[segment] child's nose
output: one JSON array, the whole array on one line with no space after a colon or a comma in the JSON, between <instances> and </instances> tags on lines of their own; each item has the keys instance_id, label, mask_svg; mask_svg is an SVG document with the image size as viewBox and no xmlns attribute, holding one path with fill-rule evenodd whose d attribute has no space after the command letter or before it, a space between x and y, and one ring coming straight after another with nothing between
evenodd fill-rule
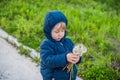
<instances>
[{"instance_id":1,"label":"child's nose","mask_svg":"<svg viewBox=\"0 0 120 80\"><path fill-rule=\"evenodd\" d=\"M59 34L59 37L61 37L61 34Z\"/></svg>"},{"instance_id":2,"label":"child's nose","mask_svg":"<svg viewBox=\"0 0 120 80\"><path fill-rule=\"evenodd\" d=\"M62 36L62 32L61 33L60 31L59 36Z\"/></svg>"}]
</instances>

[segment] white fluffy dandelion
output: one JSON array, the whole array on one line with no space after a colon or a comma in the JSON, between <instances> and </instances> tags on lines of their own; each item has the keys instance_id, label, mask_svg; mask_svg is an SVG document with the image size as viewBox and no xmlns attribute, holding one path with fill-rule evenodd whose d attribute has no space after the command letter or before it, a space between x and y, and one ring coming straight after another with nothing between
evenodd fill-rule
<instances>
[{"instance_id":1,"label":"white fluffy dandelion","mask_svg":"<svg viewBox=\"0 0 120 80\"><path fill-rule=\"evenodd\" d=\"M78 55L81 56L82 56L82 54L87 52L87 48L82 44L80 44L76 45L73 49L73 53Z\"/></svg>"}]
</instances>

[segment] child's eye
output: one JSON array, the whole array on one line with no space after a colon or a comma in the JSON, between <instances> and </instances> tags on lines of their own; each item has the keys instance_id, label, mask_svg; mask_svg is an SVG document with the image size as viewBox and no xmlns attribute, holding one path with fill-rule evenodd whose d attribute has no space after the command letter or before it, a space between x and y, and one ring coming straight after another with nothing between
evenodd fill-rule
<instances>
[{"instance_id":1,"label":"child's eye","mask_svg":"<svg viewBox=\"0 0 120 80\"><path fill-rule=\"evenodd\" d=\"M65 30L61 30L61 32L65 32Z\"/></svg>"},{"instance_id":2,"label":"child's eye","mask_svg":"<svg viewBox=\"0 0 120 80\"><path fill-rule=\"evenodd\" d=\"M59 31L55 31L55 33L59 33Z\"/></svg>"}]
</instances>

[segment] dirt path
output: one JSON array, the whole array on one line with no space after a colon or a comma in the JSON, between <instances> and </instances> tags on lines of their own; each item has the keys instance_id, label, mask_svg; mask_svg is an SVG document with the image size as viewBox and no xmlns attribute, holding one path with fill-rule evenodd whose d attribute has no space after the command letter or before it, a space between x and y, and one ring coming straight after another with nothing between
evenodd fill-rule
<instances>
[{"instance_id":1,"label":"dirt path","mask_svg":"<svg viewBox=\"0 0 120 80\"><path fill-rule=\"evenodd\" d=\"M37 67L35 63L31 62L31 59L27 58L24 56L19 55L17 50L12 45L8 44L9 43L4 40L5 39L0 38L0 80L42 80L42 78L39 72L39 67Z\"/></svg>"}]
</instances>

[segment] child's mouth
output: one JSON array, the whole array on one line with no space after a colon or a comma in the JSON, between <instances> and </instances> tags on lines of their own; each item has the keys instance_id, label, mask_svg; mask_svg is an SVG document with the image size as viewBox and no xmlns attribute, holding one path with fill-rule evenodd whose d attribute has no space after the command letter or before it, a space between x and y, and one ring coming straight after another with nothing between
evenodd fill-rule
<instances>
[{"instance_id":1,"label":"child's mouth","mask_svg":"<svg viewBox=\"0 0 120 80\"><path fill-rule=\"evenodd\" d=\"M58 40L61 40L61 38L58 38Z\"/></svg>"}]
</instances>

